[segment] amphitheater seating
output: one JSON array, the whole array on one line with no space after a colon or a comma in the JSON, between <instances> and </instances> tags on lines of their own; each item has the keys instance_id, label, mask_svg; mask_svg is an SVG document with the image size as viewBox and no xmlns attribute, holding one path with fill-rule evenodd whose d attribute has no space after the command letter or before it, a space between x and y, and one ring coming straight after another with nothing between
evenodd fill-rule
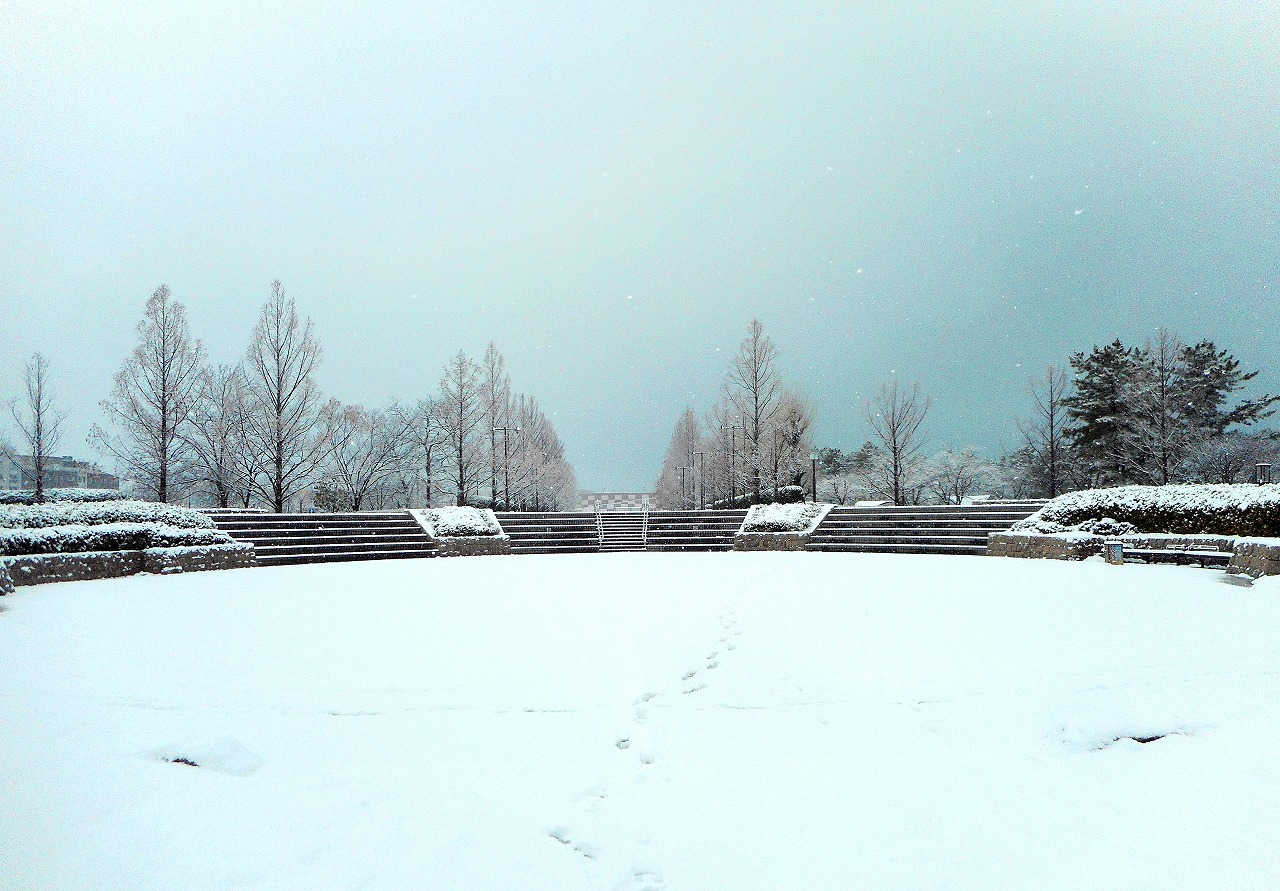
<instances>
[{"instance_id":1,"label":"amphitheater seating","mask_svg":"<svg viewBox=\"0 0 1280 891\"><path fill-rule=\"evenodd\" d=\"M529 512L499 512L497 516L515 554L586 553L628 551L729 551L747 511L685 511L639 512ZM237 540L255 544L259 563L266 565L436 556L436 546L407 511L344 513L273 514L239 511L210 511L218 527ZM984 554L988 533L1006 530L1016 521L1034 513L1040 502L1005 502L968 506L891 507L839 507L831 509L812 537L807 549L818 551L961 554Z\"/></svg>"},{"instance_id":2,"label":"amphitheater seating","mask_svg":"<svg viewBox=\"0 0 1280 891\"><path fill-rule=\"evenodd\" d=\"M595 512L497 512L496 515L504 531L510 538L512 552L516 554L545 553L593 553L600 550L600 537Z\"/></svg>"},{"instance_id":3,"label":"amphitheater seating","mask_svg":"<svg viewBox=\"0 0 1280 891\"><path fill-rule=\"evenodd\" d=\"M992 532L1005 531L1040 508L1044 502L995 502L967 506L837 507L832 509L818 526L807 547L812 551L949 554L985 555L987 536Z\"/></svg>"},{"instance_id":4,"label":"amphitheater seating","mask_svg":"<svg viewBox=\"0 0 1280 891\"><path fill-rule=\"evenodd\" d=\"M734 537L746 517L746 510L703 511L692 510L651 512L649 516L647 543L647 551L727 551L732 549Z\"/></svg>"},{"instance_id":5,"label":"amphitheater seating","mask_svg":"<svg viewBox=\"0 0 1280 891\"><path fill-rule=\"evenodd\" d=\"M254 544L259 565L275 565L382 559L435 557L436 545L406 510L382 512L281 514L255 513L239 511L208 511L218 528L237 540Z\"/></svg>"}]
</instances>

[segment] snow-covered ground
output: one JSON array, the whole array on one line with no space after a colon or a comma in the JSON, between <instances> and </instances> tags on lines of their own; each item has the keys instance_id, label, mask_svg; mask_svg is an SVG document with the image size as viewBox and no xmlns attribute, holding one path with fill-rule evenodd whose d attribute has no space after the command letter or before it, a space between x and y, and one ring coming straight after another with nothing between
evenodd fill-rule
<instances>
[{"instance_id":1,"label":"snow-covered ground","mask_svg":"<svg viewBox=\"0 0 1280 891\"><path fill-rule=\"evenodd\" d=\"M42 889L731 889L1261 888L1280 873L1280 578L1238 589L1203 569L1026 560L787 553L462 558L273 568L48 585L0 598L0 887Z\"/></svg>"}]
</instances>

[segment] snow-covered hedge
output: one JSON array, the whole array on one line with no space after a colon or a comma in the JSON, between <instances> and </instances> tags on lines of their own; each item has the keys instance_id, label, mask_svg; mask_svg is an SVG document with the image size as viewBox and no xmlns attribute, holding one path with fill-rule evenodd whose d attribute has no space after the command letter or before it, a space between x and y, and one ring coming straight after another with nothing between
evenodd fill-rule
<instances>
[{"instance_id":1,"label":"snow-covered hedge","mask_svg":"<svg viewBox=\"0 0 1280 891\"><path fill-rule=\"evenodd\" d=\"M802 502L787 504L771 504L755 505L750 508L741 529L741 533L810 532L830 505Z\"/></svg>"},{"instance_id":2,"label":"snow-covered hedge","mask_svg":"<svg viewBox=\"0 0 1280 891\"><path fill-rule=\"evenodd\" d=\"M151 523L110 523L98 525L67 525L38 528L0 529L0 556L103 551L142 550L153 548L194 547L232 544L233 540L225 533L215 529L177 527Z\"/></svg>"},{"instance_id":3,"label":"snow-covered hedge","mask_svg":"<svg viewBox=\"0 0 1280 891\"><path fill-rule=\"evenodd\" d=\"M1122 534L1126 532L1235 535L1280 536L1280 485L1221 484L1213 485L1129 486L1073 492L1055 498L1030 517L1014 525L1014 531L1053 533L1076 529L1101 535Z\"/></svg>"},{"instance_id":4,"label":"snow-covered hedge","mask_svg":"<svg viewBox=\"0 0 1280 891\"><path fill-rule=\"evenodd\" d=\"M44 491L45 502L91 502L124 500L126 494L118 490L70 488L51 488ZM34 504L36 499L34 490L0 490L0 505L25 505Z\"/></svg>"},{"instance_id":5,"label":"snow-covered hedge","mask_svg":"<svg viewBox=\"0 0 1280 891\"><path fill-rule=\"evenodd\" d=\"M25 506L0 506L0 528L36 528L73 525L90 526L120 523L142 523L190 529L215 528L213 520L197 510L171 505L149 502L116 500L91 503L81 502L59 503L47 503Z\"/></svg>"},{"instance_id":6,"label":"snow-covered hedge","mask_svg":"<svg viewBox=\"0 0 1280 891\"><path fill-rule=\"evenodd\" d=\"M470 507L442 507L414 511L420 522L426 526L430 534L437 537L463 537L496 536L503 534L493 510Z\"/></svg>"}]
</instances>

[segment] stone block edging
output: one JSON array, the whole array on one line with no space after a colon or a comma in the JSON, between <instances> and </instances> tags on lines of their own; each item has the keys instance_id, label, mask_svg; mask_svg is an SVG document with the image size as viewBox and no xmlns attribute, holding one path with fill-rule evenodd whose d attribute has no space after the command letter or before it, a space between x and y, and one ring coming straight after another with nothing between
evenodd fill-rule
<instances>
[{"instance_id":1,"label":"stone block edging","mask_svg":"<svg viewBox=\"0 0 1280 891\"><path fill-rule=\"evenodd\" d=\"M752 532L744 533L740 532L734 536L733 551L805 551L810 537L808 533L800 532Z\"/></svg>"},{"instance_id":2,"label":"stone block edging","mask_svg":"<svg viewBox=\"0 0 1280 891\"><path fill-rule=\"evenodd\" d=\"M512 553L510 539L506 534L498 536L475 536L437 537L433 539L437 544L437 555L443 557L497 555L507 555Z\"/></svg>"},{"instance_id":3,"label":"stone block edging","mask_svg":"<svg viewBox=\"0 0 1280 891\"><path fill-rule=\"evenodd\" d=\"M16 587L66 581L80 581L120 577L145 572L168 574L182 572L246 567L257 565L253 545L241 543L192 547L154 548L145 550L59 553L13 556L0 559L0 571ZM0 592L5 589L0 579Z\"/></svg>"},{"instance_id":4,"label":"stone block edging","mask_svg":"<svg viewBox=\"0 0 1280 891\"><path fill-rule=\"evenodd\" d=\"M1229 573L1249 576L1254 578L1271 575L1280 575L1280 539L1250 539L1244 538L1237 541L1228 568Z\"/></svg>"},{"instance_id":5,"label":"stone block edging","mask_svg":"<svg viewBox=\"0 0 1280 891\"><path fill-rule=\"evenodd\" d=\"M1206 535L1138 534L1117 537L1128 546L1170 550L1184 550L1207 547L1232 553L1227 569L1229 573L1254 577L1280 574L1280 539L1256 539ZM1047 534L1016 532L996 532L988 537L987 555L1027 558L1080 560L1101 553L1104 537L1078 534Z\"/></svg>"}]
</instances>

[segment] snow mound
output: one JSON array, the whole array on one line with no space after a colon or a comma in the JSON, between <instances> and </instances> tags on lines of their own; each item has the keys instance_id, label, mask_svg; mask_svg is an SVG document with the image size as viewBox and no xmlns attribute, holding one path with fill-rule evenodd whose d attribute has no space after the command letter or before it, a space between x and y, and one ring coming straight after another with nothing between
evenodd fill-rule
<instances>
[{"instance_id":1,"label":"snow mound","mask_svg":"<svg viewBox=\"0 0 1280 891\"><path fill-rule=\"evenodd\" d=\"M176 742L148 752L143 756L150 760L206 769L227 775L245 777L253 774L262 767L265 762L263 758L246 748L235 738L229 736L213 741L190 741Z\"/></svg>"}]
</instances>

